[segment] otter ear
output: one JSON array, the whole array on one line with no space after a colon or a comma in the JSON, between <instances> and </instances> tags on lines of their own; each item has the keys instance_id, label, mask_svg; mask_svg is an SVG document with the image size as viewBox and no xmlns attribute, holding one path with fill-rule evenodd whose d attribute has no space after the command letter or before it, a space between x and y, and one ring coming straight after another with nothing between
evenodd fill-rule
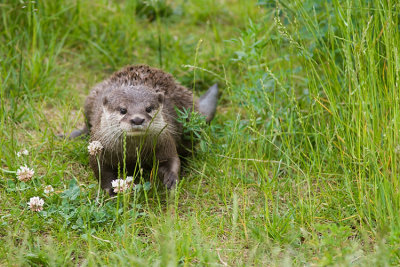
<instances>
[{"instance_id":1,"label":"otter ear","mask_svg":"<svg viewBox=\"0 0 400 267\"><path fill-rule=\"evenodd\" d=\"M104 96L102 101L103 103L103 105L107 105L109 101L108 100L107 96Z\"/></svg>"},{"instance_id":2,"label":"otter ear","mask_svg":"<svg viewBox=\"0 0 400 267\"><path fill-rule=\"evenodd\" d=\"M161 105L164 101L164 94L163 93L159 93L157 94L158 100L158 101Z\"/></svg>"}]
</instances>

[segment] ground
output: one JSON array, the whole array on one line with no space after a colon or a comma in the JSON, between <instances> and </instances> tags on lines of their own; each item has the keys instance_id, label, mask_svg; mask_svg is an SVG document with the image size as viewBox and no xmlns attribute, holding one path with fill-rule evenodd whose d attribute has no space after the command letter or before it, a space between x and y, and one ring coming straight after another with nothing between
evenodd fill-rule
<instances>
[{"instance_id":1,"label":"ground","mask_svg":"<svg viewBox=\"0 0 400 267\"><path fill-rule=\"evenodd\" d=\"M395 1L265 1L220 0L174 1L109 1L105 0L21 1L5 0L0 7L0 265L64 265L205 266L297 266L398 265L400 261L399 169L400 145L399 91L400 69L399 47L400 39L399 22L400 4ZM85 97L92 86L123 66L142 63L161 68L170 73L182 84L199 95L215 82L219 84L221 94L216 117L209 126L188 122L187 129L200 135L193 155L184 164L178 189L168 192L151 172L139 172L135 192L112 199L102 192L100 200L96 199L98 184L88 164L88 138L69 140L57 138L57 133L66 133L84 125L82 110ZM25 182L18 180L17 170L25 165L34 171L32 179ZM44 199L43 211L31 211L27 204L34 195ZM55 191L46 195L43 188L51 184ZM25 149L29 154L16 155Z\"/></svg>"}]
</instances>

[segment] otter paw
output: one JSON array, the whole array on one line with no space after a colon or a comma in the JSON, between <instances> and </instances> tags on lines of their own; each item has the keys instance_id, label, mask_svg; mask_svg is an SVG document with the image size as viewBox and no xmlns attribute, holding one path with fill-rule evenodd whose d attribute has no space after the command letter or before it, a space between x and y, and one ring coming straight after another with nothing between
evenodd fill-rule
<instances>
[{"instance_id":1,"label":"otter paw","mask_svg":"<svg viewBox=\"0 0 400 267\"><path fill-rule=\"evenodd\" d=\"M171 189L175 188L176 184L177 183L179 179L177 174L173 172L167 172L164 176L163 182L167 189Z\"/></svg>"}]
</instances>

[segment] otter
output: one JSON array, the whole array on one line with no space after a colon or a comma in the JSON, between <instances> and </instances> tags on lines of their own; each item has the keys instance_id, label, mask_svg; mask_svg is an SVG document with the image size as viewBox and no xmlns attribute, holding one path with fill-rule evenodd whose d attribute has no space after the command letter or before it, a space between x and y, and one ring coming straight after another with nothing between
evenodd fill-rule
<instances>
[{"instance_id":1,"label":"otter","mask_svg":"<svg viewBox=\"0 0 400 267\"><path fill-rule=\"evenodd\" d=\"M124 68L112 74L110 78L94 86L85 101L84 110L87 123L85 128L71 133L70 139L90 131L90 141L98 141L104 146L99 156L99 162L95 155L90 155L90 165L104 190L113 196L112 181L119 178L118 174L122 174L122 166L126 166L126 171L131 174L134 170L136 165L140 160L141 166L148 167L152 166L155 161L158 165L158 175L162 180L163 184L169 189L174 188L179 180L181 163L179 155L184 155L190 143L183 138L183 126L177 119L177 110L193 110L202 114L207 122L211 121L215 114L218 97L218 88L216 84L209 88L205 94L196 100L190 90L176 82L172 75L161 70L144 65L133 65Z\"/></svg>"}]
</instances>

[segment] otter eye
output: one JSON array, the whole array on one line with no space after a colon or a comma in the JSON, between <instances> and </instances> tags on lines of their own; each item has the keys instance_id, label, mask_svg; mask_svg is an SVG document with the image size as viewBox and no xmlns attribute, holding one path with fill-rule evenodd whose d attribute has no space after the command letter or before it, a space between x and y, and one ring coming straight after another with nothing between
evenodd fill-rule
<instances>
[{"instance_id":1,"label":"otter eye","mask_svg":"<svg viewBox=\"0 0 400 267\"><path fill-rule=\"evenodd\" d=\"M127 113L127 109L125 108L120 108L120 113L124 115L125 114Z\"/></svg>"},{"instance_id":2,"label":"otter eye","mask_svg":"<svg viewBox=\"0 0 400 267\"><path fill-rule=\"evenodd\" d=\"M150 106L146 108L146 112L149 113L154 109L152 108L154 107Z\"/></svg>"}]
</instances>

